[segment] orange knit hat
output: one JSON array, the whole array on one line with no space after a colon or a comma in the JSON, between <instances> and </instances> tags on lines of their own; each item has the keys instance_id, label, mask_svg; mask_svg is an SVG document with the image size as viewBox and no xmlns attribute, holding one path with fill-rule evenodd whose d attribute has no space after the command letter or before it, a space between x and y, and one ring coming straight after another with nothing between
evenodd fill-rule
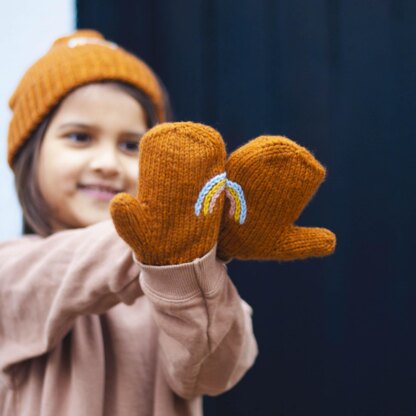
<instances>
[{"instance_id":1,"label":"orange knit hat","mask_svg":"<svg viewBox=\"0 0 416 416\"><path fill-rule=\"evenodd\" d=\"M165 121L165 112L163 92L157 78L150 68L142 61L115 44L105 40L101 34L92 30L79 30L70 35L59 38L55 41L49 51L29 68L23 77L9 101L9 105L13 113L8 132L8 163L12 167L15 156L33 131L53 107L67 94L75 88L94 81L115 80L128 83L142 91L149 97L155 108L157 116L160 122Z\"/></svg>"}]
</instances>

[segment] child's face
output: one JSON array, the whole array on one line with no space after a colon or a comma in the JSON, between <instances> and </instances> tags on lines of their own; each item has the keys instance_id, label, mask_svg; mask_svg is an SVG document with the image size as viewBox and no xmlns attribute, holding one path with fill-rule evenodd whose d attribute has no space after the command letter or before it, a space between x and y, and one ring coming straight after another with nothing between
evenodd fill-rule
<instances>
[{"instance_id":1,"label":"child's face","mask_svg":"<svg viewBox=\"0 0 416 416\"><path fill-rule=\"evenodd\" d=\"M118 192L136 193L138 170L138 147L139 139L147 129L145 112L140 104L130 96L113 85L99 84L91 84L77 89L64 99L50 123L44 137L40 152L38 178L41 192L46 202L53 212L53 231L70 228L84 227L109 218L108 206L111 199Z\"/></svg>"}]
</instances>

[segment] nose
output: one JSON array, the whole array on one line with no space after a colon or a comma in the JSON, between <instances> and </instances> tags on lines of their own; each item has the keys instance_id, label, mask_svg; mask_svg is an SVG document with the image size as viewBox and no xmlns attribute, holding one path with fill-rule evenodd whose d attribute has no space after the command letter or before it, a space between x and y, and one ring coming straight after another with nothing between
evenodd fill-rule
<instances>
[{"instance_id":1,"label":"nose","mask_svg":"<svg viewBox=\"0 0 416 416\"><path fill-rule=\"evenodd\" d=\"M117 176L121 170L120 163L117 150L113 146L107 145L103 145L95 148L90 163L90 167L93 171L102 175L102 176L109 177Z\"/></svg>"}]
</instances>

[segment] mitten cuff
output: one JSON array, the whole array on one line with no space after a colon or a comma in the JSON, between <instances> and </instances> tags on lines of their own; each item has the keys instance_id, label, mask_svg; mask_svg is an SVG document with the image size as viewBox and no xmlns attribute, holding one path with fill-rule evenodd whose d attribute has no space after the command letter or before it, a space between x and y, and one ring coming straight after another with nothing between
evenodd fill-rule
<instances>
[{"instance_id":1,"label":"mitten cuff","mask_svg":"<svg viewBox=\"0 0 416 416\"><path fill-rule=\"evenodd\" d=\"M201 291L206 296L214 295L223 285L222 284L227 277L226 269L224 263L220 261L216 258L216 244L207 254L190 262L176 265L156 266L143 264L134 259L141 269L140 279L140 283L144 292L152 298L164 300L179 301L189 300L193 297L201 295Z\"/></svg>"}]
</instances>

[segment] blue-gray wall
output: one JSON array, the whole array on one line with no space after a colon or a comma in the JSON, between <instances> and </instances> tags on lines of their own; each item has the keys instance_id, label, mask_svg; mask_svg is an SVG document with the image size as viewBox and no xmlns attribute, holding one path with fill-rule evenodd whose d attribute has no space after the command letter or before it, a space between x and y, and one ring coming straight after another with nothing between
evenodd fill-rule
<instances>
[{"instance_id":1,"label":"blue-gray wall","mask_svg":"<svg viewBox=\"0 0 416 416\"><path fill-rule=\"evenodd\" d=\"M229 393L206 401L206 415L356 416L360 415L395 416L416 414L416 356L415 315L416 275L414 270L415 230L416 35L416 2L411 0L238 0L172 0L78 0L78 26L95 28L148 61L165 83L171 95L177 119L200 121L214 126L222 133L230 150L260 134L284 134L309 148L328 169L327 180L301 218L301 224L325 226L335 231L338 237L337 251L331 258L286 264L232 262L230 272L241 294L254 307L254 322L260 350L257 363L240 384Z\"/></svg>"}]
</instances>

